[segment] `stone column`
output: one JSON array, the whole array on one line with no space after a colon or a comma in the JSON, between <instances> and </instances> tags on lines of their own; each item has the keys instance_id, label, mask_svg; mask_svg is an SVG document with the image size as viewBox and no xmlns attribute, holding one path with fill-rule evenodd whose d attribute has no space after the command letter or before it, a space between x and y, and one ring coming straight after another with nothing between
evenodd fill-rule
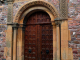
<instances>
[{"instance_id":1,"label":"stone column","mask_svg":"<svg viewBox=\"0 0 80 60\"><path fill-rule=\"evenodd\" d=\"M56 27L55 22L52 22L53 28L53 60L56 60L57 56L56 52L57 53L56 49L57 51L57 48L56 43L57 45L56 41L57 43L56 36Z\"/></svg>"},{"instance_id":2,"label":"stone column","mask_svg":"<svg viewBox=\"0 0 80 60\"><path fill-rule=\"evenodd\" d=\"M13 60L17 60L17 24L14 24L13 27Z\"/></svg>"},{"instance_id":3,"label":"stone column","mask_svg":"<svg viewBox=\"0 0 80 60\"><path fill-rule=\"evenodd\" d=\"M57 38L56 36L57 44L56 42L57 48L57 60L60 60L60 29L59 24L57 24L56 28L56 32L57 36L56 34Z\"/></svg>"},{"instance_id":4,"label":"stone column","mask_svg":"<svg viewBox=\"0 0 80 60\"><path fill-rule=\"evenodd\" d=\"M8 2L8 12L7 16L8 14L7 19L7 26L6 39L6 47L4 48L5 50L3 51L7 51L3 54L6 56L6 60L12 60L12 31L13 33L12 24L13 26L12 22L13 18L12 19L13 15L13 1L11 0L7 0Z\"/></svg>"},{"instance_id":5,"label":"stone column","mask_svg":"<svg viewBox=\"0 0 80 60\"><path fill-rule=\"evenodd\" d=\"M68 45L68 37L69 39L68 35L69 37L68 32L68 20L63 20L61 24L61 60L69 60L68 54L69 54L68 48L69 50Z\"/></svg>"},{"instance_id":6,"label":"stone column","mask_svg":"<svg viewBox=\"0 0 80 60\"><path fill-rule=\"evenodd\" d=\"M57 45L56 41L57 43L56 36L56 26L53 26L53 60L56 60L57 56L56 52L57 53L56 49L57 51L57 48L56 43Z\"/></svg>"},{"instance_id":7,"label":"stone column","mask_svg":"<svg viewBox=\"0 0 80 60\"><path fill-rule=\"evenodd\" d=\"M18 29L17 40L17 60L24 60L24 36L23 25L19 25Z\"/></svg>"},{"instance_id":8,"label":"stone column","mask_svg":"<svg viewBox=\"0 0 80 60\"><path fill-rule=\"evenodd\" d=\"M69 60L69 59L73 60L71 56L70 58L69 54L72 56L72 54L70 54L72 49L69 49L68 44L69 38L70 34L69 36L68 23L68 3L67 5L68 0L59 0L60 2L60 11L59 9L60 13L60 18L58 18L62 21L61 26L61 60Z\"/></svg>"},{"instance_id":9,"label":"stone column","mask_svg":"<svg viewBox=\"0 0 80 60\"><path fill-rule=\"evenodd\" d=\"M60 24L61 26L61 21L56 19L55 21L56 27L56 44L55 42L56 46L56 58L53 60L61 60L61 28Z\"/></svg>"},{"instance_id":10,"label":"stone column","mask_svg":"<svg viewBox=\"0 0 80 60\"><path fill-rule=\"evenodd\" d=\"M6 60L12 60L12 33L13 29L12 31L12 25L7 25L7 29L6 36L6 47L3 49L5 49L4 52L5 50L4 55L6 56Z\"/></svg>"}]
</instances>

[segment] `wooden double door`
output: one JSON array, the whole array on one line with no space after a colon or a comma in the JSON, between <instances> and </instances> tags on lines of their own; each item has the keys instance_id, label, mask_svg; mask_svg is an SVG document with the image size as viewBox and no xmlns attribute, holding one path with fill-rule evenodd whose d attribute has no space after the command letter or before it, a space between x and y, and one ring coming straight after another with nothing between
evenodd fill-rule
<instances>
[{"instance_id":1,"label":"wooden double door","mask_svg":"<svg viewBox=\"0 0 80 60\"><path fill-rule=\"evenodd\" d=\"M53 30L50 19L49 15L47 13L39 11L40 12L36 12L31 15L30 16L27 21L25 31L25 40L24 43L25 41L24 46L24 59L27 60L53 60Z\"/></svg>"}]
</instances>

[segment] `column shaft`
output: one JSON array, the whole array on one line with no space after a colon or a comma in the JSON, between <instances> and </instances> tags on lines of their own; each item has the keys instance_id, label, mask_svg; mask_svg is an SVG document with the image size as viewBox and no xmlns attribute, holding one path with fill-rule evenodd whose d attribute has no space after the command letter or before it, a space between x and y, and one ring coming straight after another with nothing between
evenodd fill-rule
<instances>
[{"instance_id":1,"label":"column shaft","mask_svg":"<svg viewBox=\"0 0 80 60\"><path fill-rule=\"evenodd\" d=\"M17 60L17 28L14 28L13 37L13 60Z\"/></svg>"},{"instance_id":2,"label":"column shaft","mask_svg":"<svg viewBox=\"0 0 80 60\"><path fill-rule=\"evenodd\" d=\"M57 48L56 43L57 45L56 41L57 43L56 36L56 26L53 26L53 60L56 60L57 56L56 52L57 53L56 49L57 51Z\"/></svg>"},{"instance_id":3,"label":"column shaft","mask_svg":"<svg viewBox=\"0 0 80 60\"><path fill-rule=\"evenodd\" d=\"M60 29L58 24L56 28L57 38L56 37L57 41L57 45L56 43L57 47L57 60L60 60Z\"/></svg>"}]
</instances>

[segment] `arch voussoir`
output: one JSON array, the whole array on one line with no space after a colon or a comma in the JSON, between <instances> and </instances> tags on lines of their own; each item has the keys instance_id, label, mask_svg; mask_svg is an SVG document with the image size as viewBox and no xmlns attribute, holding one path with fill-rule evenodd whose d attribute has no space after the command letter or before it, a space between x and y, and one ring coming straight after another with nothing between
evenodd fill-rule
<instances>
[{"instance_id":1,"label":"arch voussoir","mask_svg":"<svg viewBox=\"0 0 80 60\"><path fill-rule=\"evenodd\" d=\"M32 1L30 2L29 2L25 4L20 8L16 14L14 19L13 22L18 23L20 19L19 19L22 13L26 10L32 7L37 6L41 6L45 7L51 11L51 12L54 16L54 18L57 18L59 15L56 8L48 2L42 1Z\"/></svg>"}]
</instances>

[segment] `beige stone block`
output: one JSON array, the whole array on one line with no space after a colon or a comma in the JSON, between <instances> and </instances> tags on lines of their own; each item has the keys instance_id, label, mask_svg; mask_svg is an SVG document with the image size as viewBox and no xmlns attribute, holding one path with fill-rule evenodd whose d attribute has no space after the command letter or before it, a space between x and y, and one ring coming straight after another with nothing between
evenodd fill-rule
<instances>
[{"instance_id":1,"label":"beige stone block","mask_svg":"<svg viewBox=\"0 0 80 60\"><path fill-rule=\"evenodd\" d=\"M61 29L68 29L68 21L66 20L62 22L61 25Z\"/></svg>"},{"instance_id":2,"label":"beige stone block","mask_svg":"<svg viewBox=\"0 0 80 60\"><path fill-rule=\"evenodd\" d=\"M69 48L68 56L69 60L73 60L73 55L72 48Z\"/></svg>"},{"instance_id":3,"label":"beige stone block","mask_svg":"<svg viewBox=\"0 0 80 60\"><path fill-rule=\"evenodd\" d=\"M61 40L68 40L68 30L61 30Z\"/></svg>"},{"instance_id":4,"label":"beige stone block","mask_svg":"<svg viewBox=\"0 0 80 60\"><path fill-rule=\"evenodd\" d=\"M12 44L12 41L6 40L6 46L9 48L11 48Z\"/></svg>"},{"instance_id":5,"label":"beige stone block","mask_svg":"<svg viewBox=\"0 0 80 60\"><path fill-rule=\"evenodd\" d=\"M68 40L61 40L61 48L68 48Z\"/></svg>"},{"instance_id":6,"label":"beige stone block","mask_svg":"<svg viewBox=\"0 0 80 60\"><path fill-rule=\"evenodd\" d=\"M11 57L7 57L6 60L11 60Z\"/></svg>"},{"instance_id":7,"label":"beige stone block","mask_svg":"<svg viewBox=\"0 0 80 60\"><path fill-rule=\"evenodd\" d=\"M71 37L70 30L68 30L68 40L71 41Z\"/></svg>"},{"instance_id":8,"label":"beige stone block","mask_svg":"<svg viewBox=\"0 0 80 60\"><path fill-rule=\"evenodd\" d=\"M57 51L57 60L60 60L60 29L58 24L56 27L56 33L57 39L56 37L57 43L56 41Z\"/></svg>"},{"instance_id":9,"label":"beige stone block","mask_svg":"<svg viewBox=\"0 0 80 60\"><path fill-rule=\"evenodd\" d=\"M57 26L53 27L53 47L56 47L56 40L57 42L56 37L56 27Z\"/></svg>"},{"instance_id":10,"label":"beige stone block","mask_svg":"<svg viewBox=\"0 0 80 60\"><path fill-rule=\"evenodd\" d=\"M17 56L17 60L23 60L22 57L23 56Z\"/></svg>"},{"instance_id":11,"label":"beige stone block","mask_svg":"<svg viewBox=\"0 0 80 60\"><path fill-rule=\"evenodd\" d=\"M62 22L61 27L61 60L69 60L68 57L68 45L69 35L68 24L67 20L66 20Z\"/></svg>"},{"instance_id":12,"label":"beige stone block","mask_svg":"<svg viewBox=\"0 0 80 60\"><path fill-rule=\"evenodd\" d=\"M8 48L7 55L7 56L11 56L12 55L11 48L12 47Z\"/></svg>"},{"instance_id":13,"label":"beige stone block","mask_svg":"<svg viewBox=\"0 0 80 60\"><path fill-rule=\"evenodd\" d=\"M61 60L68 60L68 48L61 48Z\"/></svg>"},{"instance_id":14,"label":"beige stone block","mask_svg":"<svg viewBox=\"0 0 80 60\"><path fill-rule=\"evenodd\" d=\"M57 57L56 51L57 53L56 41L57 41L56 38L56 26L53 26L53 60L56 60L56 55Z\"/></svg>"},{"instance_id":15,"label":"beige stone block","mask_svg":"<svg viewBox=\"0 0 80 60\"><path fill-rule=\"evenodd\" d=\"M64 30L68 29L68 26L63 26L60 28Z\"/></svg>"},{"instance_id":16,"label":"beige stone block","mask_svg":"<svg viewBox=\"0 0 80 60\"><path fill-rule=\"evenodd\" d=\"M8 25L7 28L6 36L6 40L12 41L12 26Z\"/></svg>"},{"instance_id":17,"label":"beige stone block","mask_svg":"<svg viewBox=\"0 0 80 60\"><path fill-rule=\"evenodd\" d=\"M17 30L18 29L14 28L13 39L13 60L16 60L17 56Z\"/></svg>"},{"instance_id":18,"label":"beige stone block","mask_svg":"<svg viewBox=\"0 0 80 60\"><path fill-rule=\"evenodd\" d=\"M67 26L68 24L68 20L63 20L61 24L61 26Z\"/></svg>"},{"instance_id":19,"label":"beige stone block","mask_svg":"<svg viewBox=\"0 0 80 60\"><path fill-rule=\"evenodd\" d=\"M22 53L24 49L22 45L22 42L24 45L23 40L25 39L22 39L23 37L22 33L23 35L22 30L22 28L18 28L18 32L17 39L17 59L20 60L22 59L21 55L22 57Z\"/></svg>"},{"instance_id":20,"label":"beige stone block","mask_svg":"<svg viewBox=\"0 0 80 60\"><path fill-rule=\"evenodd\" d=\"M22 47L17 47L17 56L22 56Z\"/></svg>"},{"instance_id":21,"label":"beige stone block","mask_svg":"<svg viewBox=\"0 0 80 60\"><path fill-rule=\"evenodd\" d=\"M4 47L4 56L7 57L7 53L8 49L7 47Z\"/></svg>"},{"instance_id":22,"label":"beige stone block","mask_svg":"<svg viewBox=\"0 0 80 60\"><path fill-rule=\"evenodd\" d=\"M72 18L68 18L68 20L74 20Z\"/></svg>"},{"instance_id":23,"label":"beige stone block","mask_svg":"<svg viewBox=\"0 0 80 60\"><path fill-rule=\"evenodd\" d=\"M10 25L7 26L6 39L6 47L8 48L5 48L6 53L6 57L9 57L6 59L11 59L12 53L12 26Z\"/></svg>"}]
</instances>

